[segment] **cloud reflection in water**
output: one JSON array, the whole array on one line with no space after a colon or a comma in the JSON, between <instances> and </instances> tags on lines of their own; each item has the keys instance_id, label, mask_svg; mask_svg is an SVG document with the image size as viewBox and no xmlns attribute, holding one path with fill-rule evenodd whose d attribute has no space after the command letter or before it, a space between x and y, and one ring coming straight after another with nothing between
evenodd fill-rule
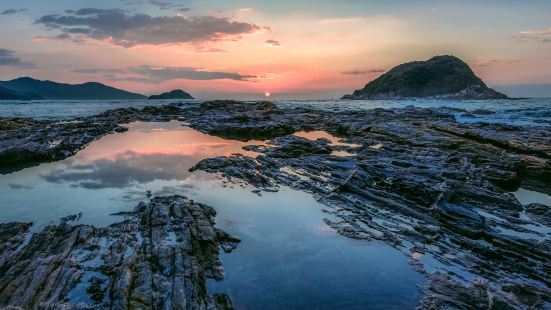
<instances>
[{"instance_id":1,"label":"cloud reflection in water","mask_svg":"<svg viewBox=\"0 0 551 310\"><path fill-rule=\"evenodd\" d=\"M82 187L88 189L101 189L112 188L123 189L160 180L165 181L184 181L190 177L189 169L202 159L217 156L228 156L234 153L241 153L254 157L256 153L242 150L243 145L258 144L263 144L258 141L244 142L228 140L203 134L187 127L182 126L180 122L173 121L166 123L145 123L137 122L129 125L129 132L111 135L93 143L74 157L66 162L66 166L42 175L46 181L54 183L69 183L73 186Z\"/></svg>"}]
</instances>

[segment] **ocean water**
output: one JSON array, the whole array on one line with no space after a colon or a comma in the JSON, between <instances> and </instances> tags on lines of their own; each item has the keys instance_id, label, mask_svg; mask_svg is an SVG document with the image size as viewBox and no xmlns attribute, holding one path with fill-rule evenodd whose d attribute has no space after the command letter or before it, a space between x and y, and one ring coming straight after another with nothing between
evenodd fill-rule
<instances>
[{"instance_id":1,"label":"ocean water","mask_svg":"<svg viewBox=\"0 0 551 310\"><path fill-rule=\"evenodd\" d=\"M108 110L131 107L140 108L152 105L156 106L173 103L173 100L85 100L81 101L69 100L51 101L53 100L27 101L4 101L0 100L0 116L7 117L28 117L42 119L69 119L94 115L99 114ZM196 104L200 101L194 100L181 100L180 102L191 104Z\"/></svg>"},{"instance_id":2,"label":"ocean water","mask_svg":"<svg viewBox=\"0 0 551 310\"><path fill-rule=\"evenodd\" d=\"M464 101L446 100L428 100L424 99L408 100L360 100L356 101L342 100L300 100L272 101L282 107L308 107L330 111L359 110L382 108L399 108L410 106L433 108L453 113L460 122L493 122L518 125L551 126L551 98L534 98L532 99L504 100L468 100ZM0 116L15 117L30 117L44 119L67 119L98 114L107 110L126 107L134 107L138 108L150 105L161 105L176 102L180 102L186 105L196 105L205 100L115 100L113 101L0 101ZM474 117L456 109L462 109L471 112L480 109L490 111L492 114L482 115L478 114Z\"/></svg>"}]
</instances>

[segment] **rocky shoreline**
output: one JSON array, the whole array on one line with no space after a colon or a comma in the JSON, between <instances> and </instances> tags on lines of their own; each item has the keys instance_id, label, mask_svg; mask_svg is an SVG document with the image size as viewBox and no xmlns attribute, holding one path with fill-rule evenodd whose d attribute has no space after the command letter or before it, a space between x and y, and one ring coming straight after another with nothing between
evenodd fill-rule
<instances>
[{"instance_id":1,"label":"rocky shoreline","mask_svg":"<svg viewBox=\"0 0 551 310\"><path fill-rule=\"evenodd\" d=\"M69 121L37 120L26 118L0 118L0 174L5 174L45 162L50 162L64 159L71 156L92 142L108 134L127 131L127 128L120 125L135 121L166 121L178 118L180 109L173 105L158 107L146 107L142 109L128 108L109 111L92 117L78 118Z\"/></svg>"},{"instance_id":2,"label":"rocky shoreline","mask_svg":"<svg viewBox=\"0 0 551 310\"><path fill-rule=\"evenodd\" d=\"M78 216L66 217L60 225L49 226L39 233L28 238L32 224L15 222L0 225L0 305L12 309L233 309L228 296L219 294L209 296L206 291L206 278L222 280L223 270L218 254L220 247L229 253L240 240L214 227L215 210L210 207L196 203L180 196L153 198L149 203L140 203L133 212L122 214L124 220L104 228L96 228L89 225L69 225Z\"/></svg>"},{"instance_id":3,"label":"rocky shoreline","mask_svg":"<svg viewBox=\"0 0 551 310\"><path fill-rule=\"evenodd\" d=\"M248 103L229 101L214 101L195 106L172 105L156 108L112 110L96 116L63 123L31 120L10 120L13 124L0 129L0 162L13 170L42 161L58 160L70 156L92 141L112 132L126 130L120 124L138 120L153 121L183 120L193 128L207 134L239 140L266 139L269 144L247 147L261 154L255 158L239 155L205 159L192 169L220 173L231 182L245 182L263 190L276 191L282 185L309 192L325 205L326 224L348 238L366 240L381 240L405 253L418 271L427 274L429 279L420 308L429 309L452 307L463 309L498 307L516 309L549 307L551 303L551 242L543 229L551 222L550 208L539 204L521 205L510 192L520 188L551 194L551 139L546 128L479 123L463 124L456 122L453 115L431 109L410 107L400 109L339 112L326 112L304 108L280 109L268 102ZM291 135L297 131L325 130L350 145L332 145L328 139L311 140ZM2 241L2 246L13 252L28 224L3 224L2 229L10 233L14 241ZM432 273L425 264L425 258L437 261L448 274ZM107 232L99 233L89 226L75 226L104 236L109 236ZM208 299L202 299L201 305L209 305ZM224 304L229 302L226 298L218 297ZM54 230L73 226L61 225Z\"/></svg>"}]
</instances>

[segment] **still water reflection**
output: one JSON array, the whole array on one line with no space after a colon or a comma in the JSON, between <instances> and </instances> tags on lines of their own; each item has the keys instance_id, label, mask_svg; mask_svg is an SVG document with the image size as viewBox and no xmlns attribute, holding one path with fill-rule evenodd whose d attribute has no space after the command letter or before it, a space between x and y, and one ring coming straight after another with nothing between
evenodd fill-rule
<instances>
[{"instance_id":1,"label":"still water reflection","mask_svg":"<svg viewBox=\"0 0 551 310\"><path fill-rule=\"evenodd\" d=\"M93 143L74 156L60 162L44 164L0 177L0 222L19 221L33 221L35 232L48 224L57 223L61 217L82 212L80 223L107 225L120 219L111 213L132 209L140 201L146 199L146 190L156 195L182 194L216 208L218 226L239 237L243 241L233 253L222 256L227 280L209 283L210 292L228 292L238 309L301 308L414 308L420 297L419 286L424 283L424 278L413 270L402 253L381 243L352 240L339 235L323 223L323 206L316 202L309 194L283 187L278 193L263 193L260 197L252 192L253 188L236 186L224 183L216 175L199 172L190 173L189 168L203 158L240 153L253 157L258 154L241 150L244 145L263 143L258 141L243 142L227 140L199 133L177 122L159 123L136 123L130 124L128 132L109 135Z\"/></svg>"},{"instance_id":2,"label":"still water reflection","mask_svg":"<svg viewBox=\"0 0 551 310\"><path fill-rule=\"evenodd\" d=\"M520 188L515 192L513 193L514 195L521 204L525 205L535 203L546 205L551 207L551 195L546 194L528 190L521 188Z\"/></svg>"},{"instance_id":3,"label":"still water reflection","mask_svg":"<svg viewBox=\"0 0 551 310\"><path fill-rule=\"evenodd\" d=\"M0 176L0 193L3 199L0 208L0 222L17 221L32 221L35 225L35 230L40 230L44 225L56 223L60 217L82 212L81 222L100 226L107 225L120 219L109 214L132 209L138 201L144 199L147 190L168 194L171 188L189 189L202 179L215 179L215 177L199 173L191 175L189 168L204 158L227 155L237 152L252 156L257 154L240 149L245 145L262 143L257 141L243 142L226 140L202 134L173 121L166 123L149 123L137 122L129 125L129 132L109 135L91 144L74 156L62 161L44 164L14 173Z\"/></svg>"}]
</instances>

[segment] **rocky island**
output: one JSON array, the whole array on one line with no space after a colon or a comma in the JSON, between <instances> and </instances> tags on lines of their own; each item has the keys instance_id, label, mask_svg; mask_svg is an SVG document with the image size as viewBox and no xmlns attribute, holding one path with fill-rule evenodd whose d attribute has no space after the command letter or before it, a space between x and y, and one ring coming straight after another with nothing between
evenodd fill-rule
<instances>
[{"instance_id":1,"label":"rocky island","mask_svg":"<svg viewBox=\"0 0 551 310\"><path fill-rule=\"evenodd\" d=\"M159 95L153 95L148 98L150 99L193 99L195 98L188 93L183 91L183 90L178 89L176 90L171 90L173 91L163 93Z\"/></svg>"},{"instance_id":2,"label":"rocky island","mask_svg":"<svg viewBox=\"0 0 551 310\"><path fill-rule=\"evenodd\" d=\"M503 99L507 99L508 97L490 88L479 78L465 62L454 56L437 56L425 61L415 61L399 65L369 83L363 88L343 97L343 99L361 100L366 99L384 100L403 99L422 98L468 100Z\"/></svg>"}]
</instances>

